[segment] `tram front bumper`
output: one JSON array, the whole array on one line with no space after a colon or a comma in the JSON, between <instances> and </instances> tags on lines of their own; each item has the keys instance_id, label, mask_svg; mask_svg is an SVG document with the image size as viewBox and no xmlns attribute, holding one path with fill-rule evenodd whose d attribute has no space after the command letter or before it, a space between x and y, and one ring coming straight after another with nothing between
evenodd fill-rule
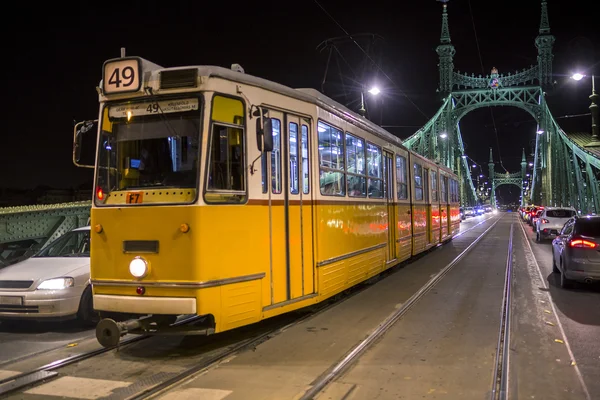
<instances>
[{"instance_id":1,"label":"tram front bumper","mask_svg":"<svg viewBox=\"0 0 600 400\"><path fill-rule=\"evenodd\" d=\"M94 309L98 311L113 312L132 314L158 314L171 315L196 314L196 298L154 297L131 296L113 295L93 295Z\"/></svg>"}]
</instances>

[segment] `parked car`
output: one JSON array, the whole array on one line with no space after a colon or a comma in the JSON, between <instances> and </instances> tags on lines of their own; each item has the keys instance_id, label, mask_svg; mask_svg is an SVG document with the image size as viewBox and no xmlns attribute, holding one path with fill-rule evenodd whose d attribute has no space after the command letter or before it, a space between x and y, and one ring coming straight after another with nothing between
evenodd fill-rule
<instances>
[{"instance_id":1,"label":"parked car","mask_svg":"<svg viewBox=\"0 0 600 400\"><path fill-rule=\"evenodd\" d=\"M565 288L571 286L574 281L589 283L600 280L600 216L591 216L579 217L575 216L568 221L561 230L560 234L552 243L553 267L553 272L560 273L561 278L560 283L561 287Z\"/></svg>"},{"instance_id":2,"label":"parked car","mask_svg":"<svg viewBox=\"0 0 600 400\"><path fill-rule=\"evenodd\" d=\"M78 318L86 323L95 322L97 314L93 309L91 286L89 285L90 273L90 226L75 229L65 234L28 259L0 269L0 319L42 320Z\"/></svg>"},{"instance_id":3,"label":"parked car","mask_svg":"<svg viewBox=\"0 0 600 400\"><path fill-rule=\"evenodd\" d=\"M536 241L540 242L540 241L551 238L555 238L569 219L577 215L576 209L569 207L550 207L543 209L533 228L536 233Z\"/></svg>"}]
</instances>

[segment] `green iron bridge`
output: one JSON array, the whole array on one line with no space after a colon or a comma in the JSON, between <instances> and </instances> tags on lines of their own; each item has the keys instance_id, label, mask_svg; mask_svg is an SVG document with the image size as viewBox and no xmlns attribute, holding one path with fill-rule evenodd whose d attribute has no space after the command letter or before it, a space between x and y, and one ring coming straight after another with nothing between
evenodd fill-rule
<instances>
[{"instance_id":1,"label":"green iron bridge","mask_svg":"<svg viewBox=\"0 0 600 400\"><path fill-rule=\"evenodd\" d=\"M474 205L480 200L471 177L460 130L460 119L472 111L483 107L502 106L516 107L527 111L538 123L531 187L524 185L527 164L524 151L520 172L501 174L495 172L493 157L490 149L489 177L492 187L490 202L495 205L495 188L504 185L515 185L521 190L521 202L554 206L572 206L584 213L599 212L598 184L600 165L600 143L598 139L598 119L597 94L592 93L592 135L579 133L568 134L562 130L553 117L545 99L545 92L553 86L552 71L554 36L551 35L546 1L542 0L539 33L535 41L538 52L538 64L514 73L501 74L494 68L488 76L455 72L453 61L456 51L451 41L446 0L439 0L443 3L441 39L436 51L439 57L439 92L443 98L440 109L422 128L403 142L407 147L454 170L461 178L461 200L463 205ZM70 229L88 224L91 201L43 206L0 208L0 267L27 257Z\"/></svg>"},{"instance_id":2,"label":"green iron bridge","mask_svg":"<svg viewBox=\"0 0 600 400\"><path fill-rule=\"evenodd\" d=\"M520 108L530 114L537 123L536 142L531 187L524 186L527 165L524 152L520 172L501 174L495 173L493 158L490 150L489 175L492 184L491 205L495 205L495 189L502 185L515 185L521 190L521 204L528 203L550 206L572 206L584 213L595 213L599 210L598 181L600 169L600 142L598 138L598 95L593 91L591 98L592 126L592 135L581 133L567 134L557 123L546 101L546 91L552 88L553 82L552 70L554 37L550 32L547 2L542 0L539 33L534 42L538 51L537 64L514 73L500 74L496 68L491 69L491 75L483 76L455 71L453 62L456 51L451 41L446 0L438 0L443 2L442 25L440 43L436 50L439 57L439 91L444 100L439 110L422 128L403 142L407 147L452 169L462 177L461 197L463 205L473 205L479 200L470 175L460 130L460 119L472 111L483 107L504 106Z\"/></svg>"}]
</instances>

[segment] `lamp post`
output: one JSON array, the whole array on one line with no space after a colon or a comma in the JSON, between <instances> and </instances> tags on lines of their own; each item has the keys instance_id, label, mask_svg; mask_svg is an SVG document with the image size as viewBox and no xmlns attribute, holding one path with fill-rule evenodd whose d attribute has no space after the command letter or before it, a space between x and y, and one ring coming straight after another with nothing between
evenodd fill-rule
<instances>
[{"instance_id":1,"label":"lamp post","mask_svg":"<svg viewBox=\"0 0 600 400\"><path fill-rule=\"evenodd\" d=\"M365 102L364 94L364 90L361 90L361 106L359 110L359 114L364 117L365 117L366 113ZM371 95L376 96L381 92L379 88L375 86L371 87L368 91Z\"/></svg>"},{"instance_id":2,"label":"lamp post","mask_svg":"<svg viewBox=\"0 0 600 400\"><path fill-rule=\"evenodd\" d=\"M600 146L599 129L599 116L598 99L599 95L595 91L595 76L591 74L592 88L592 93L589 97L591 101L589 108L591 112L592 118L592 141L584 146L588 147L593 147ZM571 76L572 80L578 81L582 80L586 75L581 73L576 73Z\"/></svg>"}]
</instances>

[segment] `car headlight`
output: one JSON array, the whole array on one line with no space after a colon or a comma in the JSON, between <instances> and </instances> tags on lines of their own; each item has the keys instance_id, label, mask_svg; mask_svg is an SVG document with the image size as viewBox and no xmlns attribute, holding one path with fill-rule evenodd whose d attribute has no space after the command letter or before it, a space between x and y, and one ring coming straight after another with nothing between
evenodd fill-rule
<instances>
[{"instance_id":1,"label":"car headlight","mask_svg":"<svg viewBox=\"0 0 600 400\"><path fill-rule=\"evenodd\" d=\"M55 278L43 281L39 286L38 284L37 290L62 290L74 286L74 279L70 277L63 278Z\"/></svg>"},{"instance_id":2,"label":"car headlight","mask_svg":"<svg viewBox=\"0 0 600 400\"><path fill-rule=\"evenodd\" d=\"M130 262L129 269L130 273L136 278L140 279L144 277L148 274L149 270L149 266L147 261L143 257L137 256Z\"/></svg>"}]
</instances>

